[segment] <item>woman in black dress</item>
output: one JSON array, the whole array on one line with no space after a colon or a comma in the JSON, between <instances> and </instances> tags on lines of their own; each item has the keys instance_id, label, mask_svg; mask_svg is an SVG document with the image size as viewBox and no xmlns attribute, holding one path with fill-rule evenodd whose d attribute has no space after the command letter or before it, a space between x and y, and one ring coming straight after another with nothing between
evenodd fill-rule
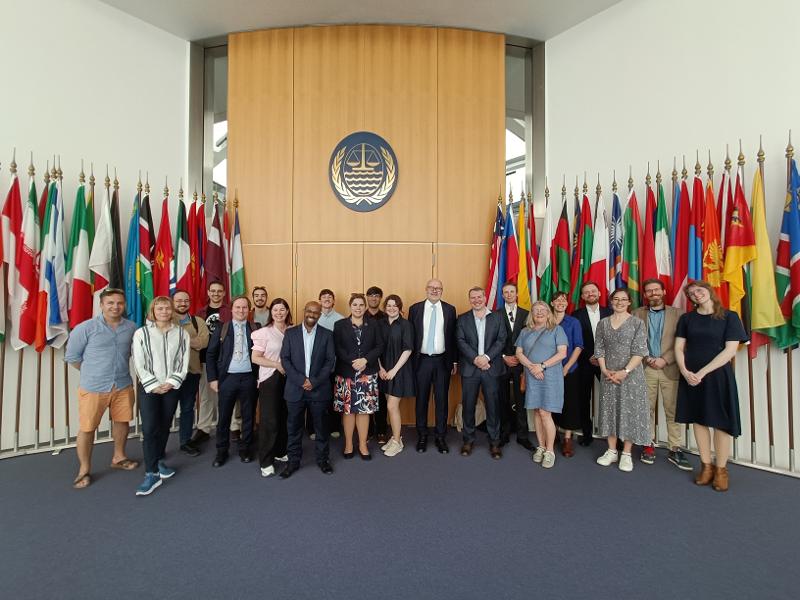
<instances>
[{"instance_id":1,"label":"woman in black dress","mask_svg":"<svg viewBox=\"0 0 800 600\"><path fill-rule=\"evenodd\" d=\"M675 421L683 423L692 423L702 462L702 470L695 480L696 485L711 485L716 491L728 491L727 461L731 451L732 438L740 435L741 429L737 386L730 361L735 356L739 343L746 341L747 336L737 314L724 309L712 287L706 281L693 281L683 289L685 294L696 309L681 316L677 325L675 345L676 361L682 376L679 383ZM710 431L712 427L716 463L712 464Z\"/></svg>"},{"instance_id":2,"label":"woman in black dress","mask_svg":"<svg viewBox=\"0 0 800 600\"><path fill-rule=\"evenodd\" d=\"M401 434L401 418L399 406L401 398L415 395L414 380L408 361L412 353L414 333L411 323L402 316L403 303L399 296L391 294L384 300L384 308L387 318L379 322L384 342L384 351L379 361L379 385L386 397L388 414L392 430L392 438L381 448L386 456L393 457L404 449Z\"/></svg>"}]
</instances>

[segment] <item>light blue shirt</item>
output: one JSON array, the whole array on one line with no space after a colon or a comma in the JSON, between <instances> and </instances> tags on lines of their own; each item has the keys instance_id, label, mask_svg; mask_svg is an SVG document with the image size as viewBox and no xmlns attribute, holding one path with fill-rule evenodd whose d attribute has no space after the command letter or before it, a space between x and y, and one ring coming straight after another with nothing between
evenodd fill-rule
<instances>
[{"instance_id":1,"label":"light blue shirt","mask_svg":"<svg viewBox=\"0 0 800 600\"><path fill-rule=\"evenodd\" d=\"M228 367L228 373L248 373L252 371L252 363L251 363L246 334L246 321L233 321L229 324L232 330L227 333L234 336L234 345L233 352L230 363Z\"/></svg>"},{"instance_id":2,"label":"light blue shirt","mask_svg":"<svg viewBox=\"0 0 800 600\"><path fill-rule=\"evenodd\" d=\"M301 328L303 337L305 364L305 374L307 378L310 377L310 367L314 343L317 330L317 325L314 326L310 332L306 328L305 324L301 324Z\"/></svg>"},{"instance_id":3,"label":"light blue shirt","mask_svg":"<svg viewBox=\"0 0 800 600\"><path fill-rule=\"evenodd\" d=\"M344 316L332 309L327 315L323 312L318 320L317 324L328 330L333 331L334 325L336 322L344 318Z\"/></svg>"},{"instance_id":4,"label":"light blue shirt","mask_svg":"<svg viewBox=\"0 0 800 600\"><path fill-rule=\"evenodd\" d=\"M663 333L665 309L657 310L648 309L648 343L649 355L654 358L658 358L662 356L661 345L661 340Z\"/></svg>"},{"instance_id":5,"label":"light blue shirt","mask_svg":"<svg viewBox=\"0 0 800 600\"><path fill-rule=\"evenodd\" d=\"M123 318L114 329L109 325L101 314L94 318L83 322L73 329L68 340L64 360L68 363L81 363L80 374L80 388L90 392L109 392L113 388L122 389L133 384L130 372L130 360L133 335L136 329L135 323Z\"/></svg>"},{"instance_id":6,"label":"light blue shirt","mask_svg":"<svg viewBox=\"0 0 800 600\"><path fill-rule=\"evenodd\" d=\"M478 336L478 347L477 351L479 356L485 355L485 333L486 319L491 312L487 309L482 318L476 317L474 310L473 313L474 318Z\"/></svg>"}]
</instances>

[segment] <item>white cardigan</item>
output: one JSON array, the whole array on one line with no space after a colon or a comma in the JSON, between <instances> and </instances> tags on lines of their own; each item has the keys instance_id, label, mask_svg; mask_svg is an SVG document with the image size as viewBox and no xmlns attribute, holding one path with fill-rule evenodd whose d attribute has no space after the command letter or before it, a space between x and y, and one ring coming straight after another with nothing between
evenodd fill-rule
<instances>
[{"instance_id":1,"label":"white cardigan","mask_svg":"<svg viewBox=\"0 0 800 600\"><path fill-rule=\"evenodd\" d=\"M145 325L136 330L133 337L133 356L135 368L140 381L145 391L149 393L154 389L166 383L170 384L176 389L182 385L187 373L190 354L190 343L189 336L179 325L174 325L165 332L160 331L154 322L147 321Z\"/></svg>"}]
</instances>

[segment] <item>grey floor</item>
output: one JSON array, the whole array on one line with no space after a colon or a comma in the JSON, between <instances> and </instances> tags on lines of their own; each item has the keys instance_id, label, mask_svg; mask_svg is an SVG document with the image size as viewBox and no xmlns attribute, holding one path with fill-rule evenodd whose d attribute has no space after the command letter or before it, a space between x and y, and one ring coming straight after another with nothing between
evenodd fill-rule
<instances>
[{"instance_id":1,"label":"grey floor","mask_svg":"<svg viewBox=\"0 0 800 600\"><path fill-rule=\"evenodd\" d=\"M799 598L800 480L732 465L730 490L726 495L692 485L691 476L672 467L661 450L653 467L636 462L633 474L594 464L604 445L600 440L546 471L530 462L529 454L513 442L500 462L492 461L482 437L472 458L457 455L458 435L450 434L451 454L439 455L432 446L424 456L413 452L414 432L406 431L407 450L391 460L374 451L373 461L342 460L340 441L331 448L335 474L326 477L314 466L312 443L306 440L303 468L289 480L261 479L256 463L242 464L236 458L220 469L211 469L212 448L196 459L177 453L171 439L169 461L179 472L147 498L133 495L143 473L109 471L110 444L96 446L93 486L76 492L70 486L77 465L74 450L0 461L0 597L17 599L66 598L435 598L471 599L563 597L622 598ZM141 459L141 443L130 441L130 456Z\"/></svg>"}]
</instances>

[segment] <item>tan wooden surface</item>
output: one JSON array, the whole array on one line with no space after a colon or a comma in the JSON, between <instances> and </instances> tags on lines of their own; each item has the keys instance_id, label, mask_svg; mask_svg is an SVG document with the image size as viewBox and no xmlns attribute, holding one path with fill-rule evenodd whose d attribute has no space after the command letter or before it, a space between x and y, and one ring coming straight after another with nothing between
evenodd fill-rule
<instances>
[{"instance_id":1,"label":"tan wooden surface","mask_svg":"<svg viewBox=\"0 0 800 600\"><path fill-rule=\"evenodd\" d=\"M270 303L276 297L283 297L289 304L297 322L296 313L293 306L294 290L294 264L293 259L294 249L292 244L259 245L243 244L243 250L245 267L246 283L249 291L255 286L261 285L267 288Z\"/></svg>"}]
</instances>

